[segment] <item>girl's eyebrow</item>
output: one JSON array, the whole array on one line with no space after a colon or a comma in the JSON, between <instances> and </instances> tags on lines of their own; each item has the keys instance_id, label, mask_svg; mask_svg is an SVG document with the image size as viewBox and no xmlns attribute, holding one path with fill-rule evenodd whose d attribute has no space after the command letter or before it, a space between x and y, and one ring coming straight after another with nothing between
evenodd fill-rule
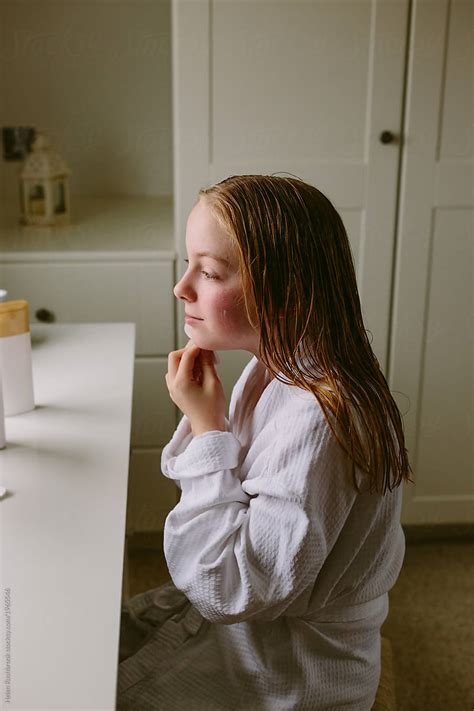
<instances>
[{"instance_id":1,"label":"girl's eyebrow","mask_svg":"<svg viewBox=\"0 0 474 711\"><path fill-rule=\"evenodd\" d=\"M211 254L213 253L206 251L196 253L197 258L198 257L209 257L217 261L223 262L226 266L230 266L230 261L225 258L217 255Z\"/></svg>"}]
</instances>

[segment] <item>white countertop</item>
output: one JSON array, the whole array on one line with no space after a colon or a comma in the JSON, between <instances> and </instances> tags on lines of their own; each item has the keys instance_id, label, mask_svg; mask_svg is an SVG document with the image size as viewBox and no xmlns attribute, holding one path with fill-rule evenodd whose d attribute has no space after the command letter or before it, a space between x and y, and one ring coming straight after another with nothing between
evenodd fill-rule
<instances>
[{"instance_id":1,"label":"white countertop","mask_svg":"<svg viewBox=\"0 0 474 711\"><path fill-rule=\"evenodd\" d=\"M0 619L0 707L11 709L52 710L89 709L94 711L115 709L115 699L126 516L133 380L135 324L33 325L32 329L35 411L5 419L7 447L0 451L0 484L8 488L7 496L0 501L0 572L2 595L2 613ZM6 704L7 690L12 700Z\"/></svg>"}]
</instances>

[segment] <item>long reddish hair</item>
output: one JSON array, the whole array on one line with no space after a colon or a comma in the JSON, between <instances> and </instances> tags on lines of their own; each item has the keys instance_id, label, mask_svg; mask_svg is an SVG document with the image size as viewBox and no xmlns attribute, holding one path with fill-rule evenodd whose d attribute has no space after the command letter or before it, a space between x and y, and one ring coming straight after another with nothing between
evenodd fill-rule
<instances>
[{"instance_id":1,"label":"long reddish hair","mask_svg":"<svg viewBox=\"0 0 474 711\"><path fill-rule=\"evenodd\" d=\"M364 326L349 240L341 218L331 202L316 188L296 178L259 175L236 175L199 191L199 199L205 199L216 218L226 231L238 255L245 305L250 323L260 332L259 358L276 378L285 383L302 388L314 394L335 436L350 458L353 483L357 491L362 492L356 477L356 468L365 475L370 491L384 494L400 485L403 480L412 481L400 413L372 349Z\"/></svg>"}]
</instances>

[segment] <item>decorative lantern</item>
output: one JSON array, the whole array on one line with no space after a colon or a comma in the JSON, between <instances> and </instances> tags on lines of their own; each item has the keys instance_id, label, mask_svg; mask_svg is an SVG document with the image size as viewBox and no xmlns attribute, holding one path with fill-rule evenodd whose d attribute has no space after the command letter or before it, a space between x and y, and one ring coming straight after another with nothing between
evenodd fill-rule
<instances>
[{"instance_id":1,"label":"decorative lantern","mask_svg":"<svg viewBox=\"0 0 474 711\"><path fill-rule=\"evenodd\" d=\"M62 158L51 149L48 138L43 134L38 133L32 147L32 152L26 157L21 174L20 204L21 208L21 223L29 225L59 225L70 224L70 204L69 181L70 172Z\"/></svg>"}]
</instances>

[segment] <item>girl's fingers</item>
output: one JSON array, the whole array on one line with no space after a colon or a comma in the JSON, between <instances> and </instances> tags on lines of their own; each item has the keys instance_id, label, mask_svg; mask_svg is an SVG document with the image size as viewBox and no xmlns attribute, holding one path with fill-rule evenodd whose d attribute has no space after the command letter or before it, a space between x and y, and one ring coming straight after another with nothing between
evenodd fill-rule
<instances>
[{"instance_id":1,"label":"girl's fingers","mask_svg":"<svg viewBox=\"0 0 474 711\"><path fill-rule=\"evenodd\" d=\"M214 351L202 350L200 356L202 379L207 382L210 378L210 381L215 380L218 376L215 366Z\"/></svg>"},{"instance_id":2,"label":"girl's fingers","mask_svg":"<svg viewBox=\"0 0 474 711\"><path fill-rule=\"evenodd\" d=\"M176 376L183 353L188 349L194 345L193 341L190 339L185 347L169 353L168 358L168 370L173 380Z\"/></svg>"},{"instance_id":3,"label":"girl's fingers","mask_svg":"<svg viewBox=\"0 0 474 711\"><path fill-rule=\"evenodd\" d=\"M168 354L168 374L173 382L175 378L178 370L180 360L182 355L182 351L175 351Z\"/></svg>"},{"instance_id":4,"label":"girl's fingers","mask_svg":"<svg viewBox=\"0 0 474 711\"><path fill-rule=\"evenodd\" d=\"M194 344L190 346L185 348L180 360L178 368L179 375L183 376L187 380L193 379L194 371L196 363L196 360L200 353L201 349Z\"/></svg>"},{"instance_id":5,"label":"girl's fingers","mask_svg":"<svg viewBox=\"0 0 474 711\"><path fill-rule=\"evenodd\" d=\"M206 350L201 350L201 363L203 367L210 367L213 371L217 360L214 351Z\"/></svg>"},{"instance_id":6,"label":"girl's fingers","mask_svg":"<svg viewBox=\"0 0 474 711\"><path fill-rule=\"evenodd\" d=\"M184 348L171 352L168 356L168 373L171 380L173 382L178 374L178 371L188 379L192 378L194 374L194 379L198 379L201 372L200 363L197 363L197 358L201 349L197 347L191 339L190 339ZM186 355L186 359L182 362L185 355Z\"/></svg>"}]
</instances>

